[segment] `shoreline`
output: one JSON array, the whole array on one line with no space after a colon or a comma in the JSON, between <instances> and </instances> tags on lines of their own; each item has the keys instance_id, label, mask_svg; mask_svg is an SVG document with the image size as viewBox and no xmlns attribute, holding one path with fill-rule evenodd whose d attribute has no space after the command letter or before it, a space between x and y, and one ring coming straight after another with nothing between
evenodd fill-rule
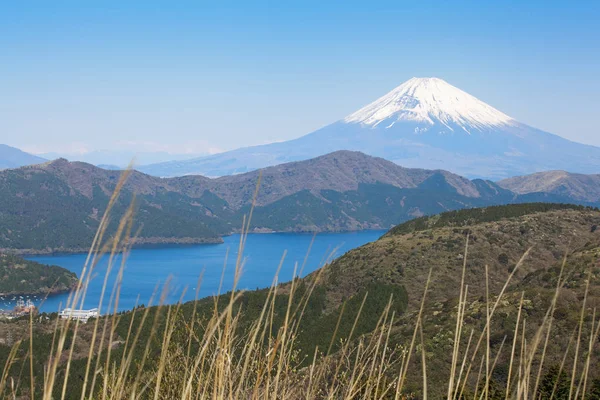
<instances>
[{"instance_id":1,"label":"shoreline","mask_svg":"<svg viewBox=\"0 0 600 400\"><path fill-rule=\"evenodd\" d=\"M263 228L257 227L247 233L252 234L272 234L279 233L302 234L325 234L348 233L356 232L373 231L388 231L394 227L393 225L388 228L377 226L371 226L369 227L360 228L352 229L299 229L279 230L275 230L268 228ZM235 229L230 234L222 236L229 236L232 234L240 234L241 230Z\"/></svg>"},{"instance_id":2,"label":"shoreline","mask_svg":"<svg viewBox=\"0 0 600 400\"><path fill-rule=\"evenodd\" d=\"M221 236L217 238L145 238L137 239L132 247L133 249L142 248L145 246L163 245L186 245L209 244L219 244L224 242ZM39 249L24 249L4 248L0 249L0 253L8 253L18 255L23 257L34 256L56 255L63 254L88 254L91 248L61 248Z\"/></svg>"},{"instance_id":3,"label":"shoreline","mask_svg":"<svg viewBox=\"0 0 600 400\"><path fill-rule=\"evenodd\" d=\"M79 282L79 278L78 277L72 286L66 289L54 290L47 291L27 292L16 292L0 293L0 296L5 297L14 296L12 297L21 296L25 296L29 297L31 296L44 297L48 297L62 294L70 292L76 288Z\"/></svg>"},{"instance_id":4,"label":"shoreline","mask_svg":"<svg viewBox=\"0 0 600 400\"><path fill-rule=\"evenodd\" d=\"M216 238L165 238L155 237L138 239L131 249L141 249L156 246L198 245L207 244L220 244L224 243L223 238L242 233L237 229ZM274 230L267 228L255 228L247 233L260 235L273 234L305 234L310 235L351 233L355 232L374 231L381 231L386 232L391 228L373 227L368 227L359 229L322 229L316 230L304 229ZM24 257L41 256L51 256L65 254L85 254L89 253L90 248L66 248L44 249L0 249L0 253L10 253Z\"/></svg>"}]
</instances>

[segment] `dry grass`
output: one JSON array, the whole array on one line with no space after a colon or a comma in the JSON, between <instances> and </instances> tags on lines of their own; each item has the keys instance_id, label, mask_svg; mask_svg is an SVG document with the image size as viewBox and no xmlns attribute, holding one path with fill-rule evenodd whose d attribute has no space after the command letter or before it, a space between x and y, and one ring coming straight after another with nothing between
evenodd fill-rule
<instances>
[{"instance_id":1,"label":"dry grass","mask_svg":"<svg viewBox=\"0 0 600 400\"><path fill-rule=\"evenodd\" d=\"M109 297L107 316L92 321L90 347L82 378L83 384L78 399L305 399L324 398L347 399L400 399L415 397L426 399L432 388L442 389L448 400L462 398L485 399L494 398L536 400L553 325L556 302L568 277L564 262L552 302L533 335L526 335L526 320L522 318L523 295L521 299L512 338L505 338L498 349L490 344L492 320L515 273L527 260L528 252L518 262L499 293L487 293L485 321L480 331L463 331L465 312L469 299L469 291L464 279L468 249L467 237L457 309L452 350L447 356L452 366L445 381L429 381L423 324L431 273L424 288L419 310L416 314L412 335L403 346L393 345L391 338L398 317L390 310L391 298L372 333L354 338L354 328L336 353L329 354L332 348L316 350L307 367L300 358L296 341L308 301L320 279L312 279L308 290L298 298L296 279L285 288L288 302L283 325L279 327L274 326L275 300L281 293L275 277L259 316L248 329L240 329L240 313L234 312L242 293L234 289L228 296L227 307L218 307L219 299L215 299L214 311L208 320L199 318L195 303L191 319L181 319L181 304L163 305L167 284L161 293L157 290L153 302L163 311L152 313L149 307L134 310L126 337L118 339L115 330L121 316L117 312L123 270L132 241L133 207L122 217L117 231L108 239L107 230L111 208L118 199L120 189L127 178L126 172L118 184L91 248L78 285L65 306L82 307L89 282L101 257L106 254L109 259L100 306L106 293ZM29 368L31 387L23 388L8 372L21 361L16 356L20 343L14 344L0 378L0 393L6 398L33 398L36 384L41 386L43 400L73 398L68 389L76 339L82 327L79 322L57 319L44 376L33 376L33 318L30 322ZM584 399L590 385L588 377L591 367L597 360L594 355L600 324L596 310L590 313L586 305L591 274L591 267L577 325L573 329L573 336L562 358L561 371L569 371L569 399ZM490 384L501 355L509 359L507 381L500 394L491 391ZM244 267L243 255L251 214L244 223L245 229L241 236L235 274L235 288ZM113 288L107 288L108 275L116 268L119 278ZM420 386L419 390L407 389L408 376L422 376L419 383L412 381L410 387ZM166 329L158 330L158 315L164 316ZM114 346L121 346L120 357L114 357ZM125 254L117 265L116 253ZM196 334L201 324L202 335ZM176 335L187 340L175 340Z\"/></svg>"}]
</instances>

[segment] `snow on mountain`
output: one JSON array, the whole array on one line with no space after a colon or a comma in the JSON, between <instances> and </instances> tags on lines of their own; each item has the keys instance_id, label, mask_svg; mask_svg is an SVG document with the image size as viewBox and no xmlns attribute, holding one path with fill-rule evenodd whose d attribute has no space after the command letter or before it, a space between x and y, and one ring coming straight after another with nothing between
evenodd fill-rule
<instances>
[{"instance_id":1,"label":"snow on mountain","mask_svg":"<svg viewBox=\"0 0 600 400\"><path fill-rule=\"evenodd\" d=\"M452 125L458 126L470 134L470 129L482 130L505 125L511 125L516 122L510 117L463 91L438 78L412 78L372 103L351 114L344 119L345 122L354 123L360 123L373 126L383 125L387 128L391 128L395 123L401 121L424 122L433 125L438 121L453 131Z\"/></svg>"},{"instance_id":2,"label":"snow on mountain","mask_svg":"<svg viewBox=\"0 0 600 400\"><path fill-rule=\"evenodd\" d=\"M199 174L213 177L241 173L287 162L304 160L340 150L352 150L383 158L409 168L443 169L471 178L485 178L495 180L547 170L563 170L579 173L600 173L600 148L576 143L519 122L491 106L438 78L412 78L387 94L341 120L294 140L244 148L205 157L150 165L140 168L143 172L163 177Z\"/></svg>"}]
</instances>

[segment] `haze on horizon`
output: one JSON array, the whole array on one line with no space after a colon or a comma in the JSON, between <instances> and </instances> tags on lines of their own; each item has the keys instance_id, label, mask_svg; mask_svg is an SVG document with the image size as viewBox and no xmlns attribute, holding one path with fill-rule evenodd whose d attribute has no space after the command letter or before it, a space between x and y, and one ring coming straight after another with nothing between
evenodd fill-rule
<instances>
[{"instance_id":1,"label":"haze on horizon","mask_svg":"<svg viewBox=\"0 0 600 400\"><path fill-rule=\"evenodd\" d=\"M75 2L0 5L0 41L6 62L0 63L0 86L5 95L0 98L0 142L34 153L75 154L107 149L125 152L149 152L182 155L208 154L244 146L293 139L347 116L412 77L433 76L441 78L522 122L578 142L600 146L596 117L600 102L600 79L596 79L600 66L600 5L591 1L572 3L534 1L514 7L461 1L450 4L385 2L306 3L294 5L266 2L251 5L236 1L225 6L186 1L178 3L112 1L93 5Z\"/></svg>"}]
</instances>

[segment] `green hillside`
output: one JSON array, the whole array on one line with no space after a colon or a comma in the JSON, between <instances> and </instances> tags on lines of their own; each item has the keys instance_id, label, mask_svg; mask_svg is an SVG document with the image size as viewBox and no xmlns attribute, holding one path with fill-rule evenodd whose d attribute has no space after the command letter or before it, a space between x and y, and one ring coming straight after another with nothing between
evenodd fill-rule
<instances>
[{"instance_id":1,"label":"green hillside","mask_svg":"<svg viewBox=\"0 0 600 400\"><path fill-rule=\"evenodd\" d=\"M97 230L112 193L118 180L107 180L97 184L92 183L89 195L85 195L50 171L24 168L0 172L0 249L28 250L32 252L59 251L87 251ZM226 229L220 221L216 222L191 204L191 200L175 193L158 193L153 196L140 195L136 197L135 215L133 233L141 228L140 242L183 241L189 240L200 242L219 240L219 235L225 233ZM134 198L133 192L124 189L113 209L111 224L107 232L113 234L120 219L125 213Z\"/></svg>"},{"instance_id":2,"label":"green hillside","mask_svg":"<svg viewBox=\"0 0 600 400\"><path fill-rule=\"evenodd\" d=\"M597 210L597 208L592 208L578 205L555 203L525 203L513 205L509 207L503 206L491 206L483 208L456 210L430 216L420 217L399 225L390 230L388 235L396 235L437 228L446 227L457 227L476 224L480 223L497 221L502 219L515 218L534 213L561 210Z\"/></svg>"},{"instance_id":3,"label":"green hillside","mask_svg":"<svg viewBox=\"0 0 600 400\"><path fill-rule=\"evenodd\" d=\"M26 260L18 256L9 254L0 253L0 295L5 296L19 294L39 294L43 295L67 291L73 288L78 282L77 276L73 273L61 267L44 265L31 261Z\"/></svg>"}]
</instances>

